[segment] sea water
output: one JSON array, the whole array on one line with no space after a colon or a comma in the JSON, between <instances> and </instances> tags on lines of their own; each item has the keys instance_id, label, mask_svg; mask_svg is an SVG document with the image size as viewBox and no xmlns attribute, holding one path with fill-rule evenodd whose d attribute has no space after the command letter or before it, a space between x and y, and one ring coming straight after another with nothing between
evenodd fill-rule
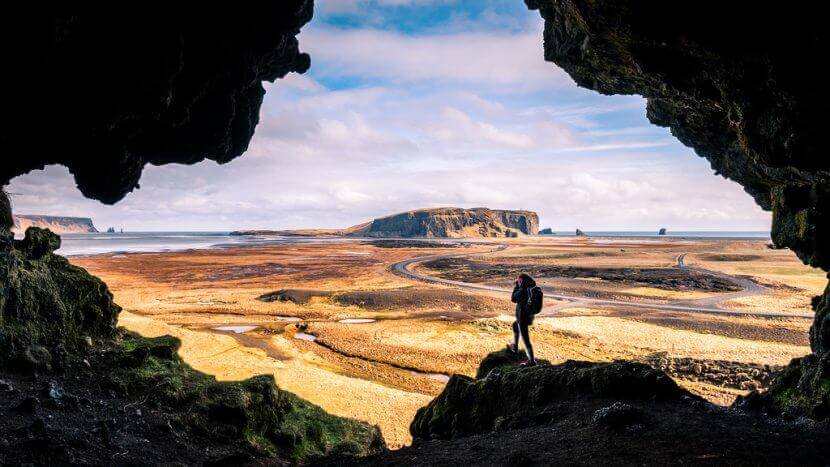
<instances>
[{"instance_id":1,"label":"sea water","mask_svg":"<svg viewBox=\"0 0 830 467\"><path fill-rule=\"evenodd\" d=\"M113 254L130 253L177 251L195 249L224 248L239 246L296 243L348 242L362 239L350 237L308 237L260 235L233 236L226 232L131 232L127 233L79 233L62 235L62 244L57 253L66 256L80 256L109 253ZM770 239L770 232L756 231L669 231L666 237L681 238ZM656 231L590 231L585 234L594 237L622 238L641 237L658 237ZM457 241L466 242L489 241L485 238L478 239L423 239L428 241L449 242ZM549 237L573 236L574 232L557 232Z\"/></svg>"}]
</instances>

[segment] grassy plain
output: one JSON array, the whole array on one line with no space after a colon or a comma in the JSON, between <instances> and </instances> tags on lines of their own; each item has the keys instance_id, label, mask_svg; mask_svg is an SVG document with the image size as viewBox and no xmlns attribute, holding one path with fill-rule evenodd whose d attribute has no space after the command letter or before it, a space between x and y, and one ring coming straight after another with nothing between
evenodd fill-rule
<instances>
[{"instance_id":1,"label":"grassy plain","mask_svg":"<svg viewBox=\"0 0 830 467\"><path fill-rule=\"evenodd\" d=\"M727 404L752 388L763 387L776 367L808 352L808 318L716 315L636 307L640 303L704 305L751 312L772 311L796 314L809 312L809 300L826 286L824 275L802 265L790 251L768 249L763 241L735 240L620 239L527 237L449 248L439 243L392 248L359 240L160 253L103 255L71 259L106 281L124 310L119 323L148 337L170 333L182 339L182 357L197 369L231 380L271 372L280 386L334 413L378 424L392 448L409 443L408 426L415 412L441 390L448 373L473 374L481 358L511 341L512 304L504 293L424 283L394 274L389 268L397 262L418 256L467 254L453 263L419 264L413 269L422 274L508 288L516 270L542 271L538 279L548 292L621 302L603 305L551 300L531 330L538 355L555 363L570 359L593 360L635 359L661 366L685 386L718 403ZM258 297L277 290L275 301L261 301ZM676 269L678 256L685 254L685 270ZM759 286L747 294L741 280ZM496 243L510 246L503 251L492 252Z\"/></svg>"}]
</instances>

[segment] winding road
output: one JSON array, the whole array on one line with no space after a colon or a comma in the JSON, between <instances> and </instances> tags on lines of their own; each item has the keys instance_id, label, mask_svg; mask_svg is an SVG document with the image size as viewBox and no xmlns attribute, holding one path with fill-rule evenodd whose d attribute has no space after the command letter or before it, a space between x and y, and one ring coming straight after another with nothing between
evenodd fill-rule
<instances>
[{"instance_id":1,"label":"winding road","mask_svg":"<svg viewBox=\"0 0 830 467\"><path fill-rule=\"evenodd\" d=\"M789 318L814 319L814 314L795 314L766 311L754 311L732 310L717 307L717 303L730 299L741 297L763 294L767 289L751 280L705 269L691 267L685 264L685 253L677 256L675 268L693 270L727 279L740 285L743 290L695 300L676 301L675 304L669 303L639 302L634 303L625 301L565 295L553 293L549 290L545 290L545 297L567 302L569 305L584 306L608 306L718 315L737 316L749 316L765 318ZM436 260L495 253L508 249L509 245L503 245L490 251L442 255L434 255L411 258L391 265L392 272L407 278L422 282L470 290L493 292L510 294L513 290L501 287L452 280L420 274L410 268L415 265Z\"/></svg>"}]
</instances>

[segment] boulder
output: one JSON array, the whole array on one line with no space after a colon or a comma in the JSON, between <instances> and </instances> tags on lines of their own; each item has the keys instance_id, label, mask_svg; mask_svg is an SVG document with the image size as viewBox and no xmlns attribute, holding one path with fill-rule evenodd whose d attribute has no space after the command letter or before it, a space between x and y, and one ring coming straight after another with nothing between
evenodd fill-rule
<instances>
[{"instance_id":1,"label":"boulder","mask_svg":"<svg viewBox=\"0 0 830 467\"><path fill-rule=\"evenodd\" d=\"M488 355L482 362L474 379L463 375L452 375L444 390L426 406L419 409L409 429L414 439L451 439L506 428L516 428L549 422L557 416L557 405L572 398L588 398L624 400L680 400L684 398L695 400L700 399L681 388L665 373L643 364L621 361L606 363L571 361L556 365L541 362L535 367L519 367L517 363L524 355L502 350Z\"/></svg>"},{"instance_id":2,"label":"boulder","mask_svg":"<svg viewBox=\"0 0 830 467\"><path fill-rule=\"evenodd\" d=\"M87 348L86 339L112 337L120 307L113 302L112 295L104 283L81 268L71 264L64 258L53 253L60 245L60 237L47 230L32 227L27 230L24 240L14 241L8 231L0 231L0 366L11 362L18 368L28 371L46 370L58 363L72 350L82 351Z\"/></svg>"}]
</instances>

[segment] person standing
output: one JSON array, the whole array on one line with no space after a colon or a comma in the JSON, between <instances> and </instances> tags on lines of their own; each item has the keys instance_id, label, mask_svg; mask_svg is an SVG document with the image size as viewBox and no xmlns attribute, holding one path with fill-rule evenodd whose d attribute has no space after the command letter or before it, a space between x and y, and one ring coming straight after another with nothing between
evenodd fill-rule
<instances>
[{"instance_id":1,"label":"person standing","mask_svg":"<svg viewBox=\"0 0 830 467\"><path fill-rule=\"evenodd\" d=\"M521 336L528 358L528 361L524 361L519 365L526 366L535 366L536 362L532 345L529 334L529 326L532 324L534 315L538 311L533 309L533 291L536 287L536 282L527 273L521 273L514 283L514 289L512 293L511 301L516 304L515 314L516 318L513 324L514 339L512 344L508 344L508 349L513 352L518 352L519 337Z\"/></svg>"}]
</instances>

